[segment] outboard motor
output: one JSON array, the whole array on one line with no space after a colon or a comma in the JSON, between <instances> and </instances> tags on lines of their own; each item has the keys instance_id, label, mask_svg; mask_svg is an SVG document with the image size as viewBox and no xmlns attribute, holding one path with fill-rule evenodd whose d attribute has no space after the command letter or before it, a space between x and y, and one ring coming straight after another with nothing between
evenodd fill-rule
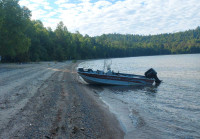
<instances>
[{"instance_id":1,"label":"outboard motor","mask_svg":"<svg viewBox=\"0 0 200 139\"><path fill-rule=\"evenodd\" d=\"M157 76L157 72L152 68L151 68L145 72L145 77L148 78L154 78L156 83L158 84L161 83L161 79L160 81Z\"/></svg>"}]
</instances>

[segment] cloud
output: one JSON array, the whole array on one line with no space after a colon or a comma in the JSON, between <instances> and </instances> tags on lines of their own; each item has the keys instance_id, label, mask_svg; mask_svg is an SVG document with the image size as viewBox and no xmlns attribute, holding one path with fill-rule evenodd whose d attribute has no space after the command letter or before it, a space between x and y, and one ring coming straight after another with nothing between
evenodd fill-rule
<instances>
[{"instance_id":1,"label":"cloud","mask_svg":"<svg viewBox=\"0 0 200 139\"><path fill-rule=\"evenodd\" d=\"M20 0L19 3L21 6L25 6L29 8L32 12L32 19L35 19L42 20L42 21L46 19L44 18L52 18L52 16L49 16L49 12L51 13L50 9L51 10L54 8L52 7L51 7L49 2L46 0Z\"/></svg>"},{"instance_id":2,"label":"cloud","mask_svg":"<svg viewBox=\"0 0 200 139\"><path fill-rule=\"evenodd\" d=\"M68 30L73 32L78 31L84 34L88 34L92 36L99 35L106 33L112 33L135 34L141 34L145 35L152 34L168 33L176 31L182 31L195 28L200 25L200 5L199 0L169 0L165 1L161 0L100 0L96 1L90 0L79 0L75 1L71 0L58 0L51 2L46 1L48 0L21 0L20 3L21 5L25 5L32 10L33 18L39 19L43 21L45 26L50 26L55 29L56 25L59 21L63 21L66 26L67 26Z\"/></svg>"},{"instance_id":3,"label":"cloud","mask_svg":"<svg viewBox=\"0 0 200 139\"><path fill-rule=\"evenodd\" d=\"M55 3L55 4L59 5L65 3L66 3L70 0L56 0Z\"/></svg>"},{"instance_id":4,"label":"cloud","mask_svg":"<svg viewBox=\"0 0 200 139\"><path fill-rule=\"evenodd\" d=\"M29 5L30 5L30 2L26 0L23 0L19 1L19 4L24 6Z\"/></svg>"}]
</instances>

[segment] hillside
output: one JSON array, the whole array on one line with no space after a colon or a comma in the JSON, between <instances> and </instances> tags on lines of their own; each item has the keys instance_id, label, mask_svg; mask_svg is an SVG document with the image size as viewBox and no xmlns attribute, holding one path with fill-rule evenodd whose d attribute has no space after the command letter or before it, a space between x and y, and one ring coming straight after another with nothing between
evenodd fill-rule
<instances>
[{"instance_id":1,"label":"hillside","mask_svg":"<svg viewBox=\"0 0 200 139\"><path fill-rule=\"evenodd\" d=\"M26 7L22 7L18 4L18 0L0 0L0 55L2 58L2 62L17 62L40 61L50 61L54 60L61 61L71 59L85 59L100 58L123 57L137 56L152 55L171 54L194 53L200 53L200 26L195 29L183 32L164 34L143 36L141 35L134 35L128 34L124 35L120 34L104 34L100 36L92 37L85 35L84 36L78 32L74 33L69 32L66 26L62 22L58 23L57 27L54 31L50 28L46 28L41 21L37 20L31 20L31 11Z\"/></svg>"}]
</instances>

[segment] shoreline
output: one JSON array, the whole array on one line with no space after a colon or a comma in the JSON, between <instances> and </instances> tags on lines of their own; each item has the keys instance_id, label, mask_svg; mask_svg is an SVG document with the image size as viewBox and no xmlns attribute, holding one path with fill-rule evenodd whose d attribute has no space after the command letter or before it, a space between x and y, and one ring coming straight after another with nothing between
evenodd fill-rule
<instances>
[{"instance_id":1,"label":"shoreline","mask_svg":"<svg viewBox=\"0 0 200 139\"><path fill-rule=\"evenodd\" d=\"M81 61L74 63L71 60L66 62L47 62L41 63L16 65L12 64L7 66L1 63L0 72L0 88L1 86L0 93L1 98L0 101L0 138L112 138L119 139L124 138L124 133L117 118L109 109L89 85L81 83L75 69Z\"/></svg>"},{"instance_id":2,"label":"shoreline","mask_svg":"<svg viewBox=\"0 0 200 139\"><path fill-rule=\"evenodd\" d=\"M104 103L100 97L96 92L96 88L101 89L101 87L95 86L89 84L85 84L84 81L80 80L80 78L78 74L76 72L75 75L74 75L76 79L75 80L80 83L80 87L85 91L81 92L84 93L85 96L88 96L88 100L90 100L91 101L93 106L96 106L92 109L96 109L98 114L94 114L98 117L99 114L102 113L101 116L101 120L102 128L103 126L105 131L104 135L106 135L102 138L113 138L117 139L124 138L125 133L122 128L120 123L114 113L113 113L109 110L109 106ZM73 69L75 70L81 62L86 62L84 61L77 61Z\"/></svg>"}]
</instances>

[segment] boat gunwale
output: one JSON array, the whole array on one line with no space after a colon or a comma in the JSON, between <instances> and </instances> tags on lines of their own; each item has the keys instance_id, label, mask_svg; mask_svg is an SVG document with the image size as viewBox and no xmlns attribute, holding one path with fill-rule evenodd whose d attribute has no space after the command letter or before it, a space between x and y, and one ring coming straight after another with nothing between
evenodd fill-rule
<instances>
[{"instance_id":1,"label":"boat gunwale","mask_svg":"<svg viewBox=\"0 0 200 139\"><path fill-rule=\"evenodd\" d=\"M89 71L80 72L78 71L79 74L84 74L82 75L87 74L84 76L92 75L104 76L111 77L118 77L124 79L129 79L124 81L131 82L131 78L133 81L133 79L147 82L149 83L150 82L155 81L155 80L151 78L147 78L144 76L140 75L136 75L128 74L128 76L120 76L121 73L117 74L119 75L108 74L104 73L105 74L98 74L94 72L87 72ZM110 80L117 80L115 79L107 79ZM99 78L97 77L92 77L95 78ZM135 77L139 77L140 78L135 78ZM88 76L90 77L92 76Z\"/></svg>"}]
</instances>

